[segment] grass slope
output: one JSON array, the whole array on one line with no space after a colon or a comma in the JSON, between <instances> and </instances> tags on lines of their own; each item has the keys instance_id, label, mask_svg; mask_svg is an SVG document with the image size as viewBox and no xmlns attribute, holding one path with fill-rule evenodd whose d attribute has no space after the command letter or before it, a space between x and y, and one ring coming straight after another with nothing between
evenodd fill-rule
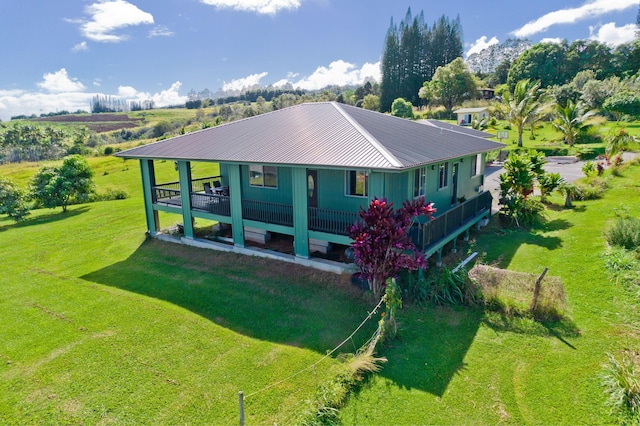
<instances>
[{"instance_id":1,"label":"grass slope","mask_svg":"<svg viewBox=\"0 0 640 426\"><path fill-rule=\"evenodd\" d=\"M144 221L138 164L111 158L92 159L99 191L107 184L129 191L131 199L74 206L64 215L59 209L35 211L25 223L16 224L0 216L0 242L3 273L0 280L0 424L138 423L149 424L199 423L216 424L236 423L238 414L237 391L252 393L288 376L318 360L354 329L371 309L353 289L337 280L336 276L252 258L144 240ZM306 406L304 401L313 397L318 385L329 378L338 362L332 357L310 371L246 400L247 423L254 424L290 423ZM24 184L33 165L10 165L1 167L0 172L19 177ZM175 172L171 163L157 163L158 180L171 180ZM372 333L373 324L355 338L350 352Z\"/></svg>"},{"instance_id":2,"label":"grass slope","mask_svg":"<svg viewBox=\"0 0 640 426\"><path fill-rule=\"evenodd\" d=\"M498 263L501 267L538 274L547 266L551 275L560 276L564 282L572 321L544 326L527 320L512 320L478 310L441 308L427 309L409 308L402 311L400 338L382 353L390 360L378 377L373 377L357 396L353 397L341 414L344 424L371 424L382 419L393 424L599 424L612 422L598 376L606 359L606 353L640 345L640 314L637 301L627 291L607 279L601 254L606 244L601 232L615 217L614 209L624 204L633 216L640 217L640 167L635 166L613 181L615 186L600 200L578 203L575 209L552 208L544 225L533 231L486 231L479 234L474 250L485 253L485 261ZM561 204L561 198L554 198L554 204Z\"/></svg>"}]
</instances>

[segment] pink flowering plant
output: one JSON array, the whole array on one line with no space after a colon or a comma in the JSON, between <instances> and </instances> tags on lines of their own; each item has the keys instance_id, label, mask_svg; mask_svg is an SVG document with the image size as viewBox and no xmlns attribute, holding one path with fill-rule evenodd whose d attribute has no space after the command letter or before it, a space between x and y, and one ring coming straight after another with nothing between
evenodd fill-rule
<instances>
[{"instance_id":1,"label":"pink flowering plant","mask_svg":"<svg viewBox=\"0 0 640 426\"><path fill-rule=\"evenodd\" d=\"M405 200L401 208L394 210L392 203L383 198L376 197L370 204L368 209L361 208L359 215L361 220L354 224L349 230L349 237L354 240L353 247L354 259L360 270L359 275L367 280L376 300L379 300L384 293L387 279L395 276L400 271L404 269L414 270L426 267L426 260L423 254L417 250L409 235L409 231L416 217L424 214L431 219L436 211L431 202L425 202L424 196L411 201Z\"/></svg>"}]
</instances>

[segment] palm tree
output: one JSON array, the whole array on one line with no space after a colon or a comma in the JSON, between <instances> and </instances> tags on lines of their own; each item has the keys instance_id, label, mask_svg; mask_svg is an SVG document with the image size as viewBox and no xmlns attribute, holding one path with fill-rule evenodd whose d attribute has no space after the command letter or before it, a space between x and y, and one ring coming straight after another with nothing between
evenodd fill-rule
<instances>
[{"instance_id":1,"label":"palm tree","mask_svg":"<svg viewBox=\"0 0 640 426\"><path fill-rule=\"evenodd\" d=\"M584 130L595 123L596 119L596 110L587 110L587 106L581 101L575 103L571 100L568 100L565 107L557 103L555 110L555 115L556 119L553 123L553 126L564 135L565 140L569 146L573 146L580 132Z\"/></svg>"},{"instance_id":2,"label":"palm tree","mask_svg":"<svg viewBox=\"0 0 640 426\"><path fill-rule=\"evenodd\" d=\"M607 140L606 152L609 158L617 154L630 148L633 143L637 141L635 137L627 133L625 129L619 129L617 132L615 131L611 133Z\"/></svg>"},{"instance_id":3,"label":"palm tree","mask_svg":"<svg viewBox=\"0 0 640 426\"><path fill-rule=\"evenodd\" d=\"M495 105L498 111L509 123L517 128L518 134L518 146L523 147L522 136L525 126L534 124L548 107L543 98L539 82L531 82L528 78L517 82L515 87L512 93L506 91L503 95L503 100L501 104Z\"/></svg>"}]
</instances>

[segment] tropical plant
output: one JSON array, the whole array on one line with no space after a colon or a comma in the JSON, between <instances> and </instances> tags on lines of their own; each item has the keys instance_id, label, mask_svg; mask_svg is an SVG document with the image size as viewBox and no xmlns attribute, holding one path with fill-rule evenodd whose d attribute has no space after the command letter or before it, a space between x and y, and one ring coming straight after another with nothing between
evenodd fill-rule
<instances>
[{"instance_id":1,"label":"tropical plant","mask_svg":"<svg viewBox=\"0 0 640 426\"><path fill-rule=\"evenodd\" d=\"M540 89L540 83L526 79L518 81L513 91L514 92L504 91L502 103L495 103L496 112L500 115L512 125L516 127L518 134L518 146L522 148L523 144L522 137L525 126L534 124L545 111L548 107L544 100L544 97Z\"/></svg>"},{"instance_id":2,"label":"tropical plant","mask_svg":"<svg viewBox=\"0 0 640 426\"><path fill-rule=\"evenodd\" d=\"M564 181L564 180L559 173L545 173L538 177L538 181L541 197L541 201L544 203L549 195L559 187Z\"/></svg>"},{"instance_id":3,"label":"tropical plant","mask_svg":"<svg viewBox=\"0 0 640 426\"><path fill-rule=\"evenodd\" d=\"M62 207L63 211L66 211L68 205L72 202L80 202L87 201L93 190L93 171L85 158L79 155L72 155L64 158L63 163L57 167L44 167L35 174L32 180L30 198L36 201L36 203L48 208Z\"/></svg>"},{"instance_id":4,"label":"tropical plant","mask_svg":"<svg viewBox=\"0 0 640 426\"><path fill-rule=\"evenodd\" d=\"M558 190L565 198L564 206L568 208L572 208L573 206L572 202L578 197L580 196L581 192L579 187L574 184L565 182L558 186Z\"/></svg>"},{"instance_id":5,"label":"tropical plant","mask_svg":"<svg viewBox=\"0 0 640 426\"><path fill-rule=\"evenodd\" d=\"M426 267L425 259L417 251L408 233L416 216L423 215L430 217L436 211L432 203L425 203L424 196L410 201L404 201L402 207L394 211L393 204L383 199L374 198L367 210L361 209L359 214L360 220L349 229L349 236L354 242L352 247L355 261L360 270L359 275L367 280L376 300L382 296L388 278L395 276L401 270L406 269L413 270Z\"/></svg>"},{"instance_id":6,"label":"tropical plant","mask_svg":"<svg viewBox=\"0 0 640 426\"><path fill-rule=\"evenodd\" d=\"M564 107L560 104L556 104L555 111L555 121L552 123L555 128L564 135L564 140L569 146L573 146L577 139L579 133L583 131L596 122L596 111L587 109L586 105L581 100L576 103L569 99Z\"/></svg>"},{"instance_id":7,"label":"tropical plant","mask_svg":"<svg viewBox=\"0 0 640 426\"><path fill-rule=\"evenodd\" d=\"M628 133L625 129L620 129L617 131L613 131L607 138L606 152L609 158L610 158L630 148L633 143L637 142L636 138Z\"/></svg>"}]
</instances>

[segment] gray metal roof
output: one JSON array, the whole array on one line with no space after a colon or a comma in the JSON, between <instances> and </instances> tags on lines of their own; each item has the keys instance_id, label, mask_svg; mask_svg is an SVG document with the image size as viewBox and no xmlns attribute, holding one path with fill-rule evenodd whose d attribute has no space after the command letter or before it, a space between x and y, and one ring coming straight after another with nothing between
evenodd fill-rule
<instances>
[{"instance_id":1,"label":"gray metal roof","mask_svg":"<svg viewBox=\"0 0 640 426\"><path fill-rule=\"evenodd\" d=\"M437 120L430 119L418 120L419 124L420 123L448 130L460 132L471 136L475 136L485 138L491 138L497 136L494 134L474 129L469 127L465 127Z\"/></svg>"},{"instance_id":2,"label":"gray metal roof","mask_svg":"<svg viewBox=\"0 0 640 426\"><path fill-rule=\"evenodd\" d=\"M421 165L502 148L503 145L481 138L443 129L431 127L420 123L338 103L306 103L168 139L121 152L115 155L126 158L136 158L293 165L320 167L355 168L390 170L403 170Z\"/></svg>"}]
</instances>

